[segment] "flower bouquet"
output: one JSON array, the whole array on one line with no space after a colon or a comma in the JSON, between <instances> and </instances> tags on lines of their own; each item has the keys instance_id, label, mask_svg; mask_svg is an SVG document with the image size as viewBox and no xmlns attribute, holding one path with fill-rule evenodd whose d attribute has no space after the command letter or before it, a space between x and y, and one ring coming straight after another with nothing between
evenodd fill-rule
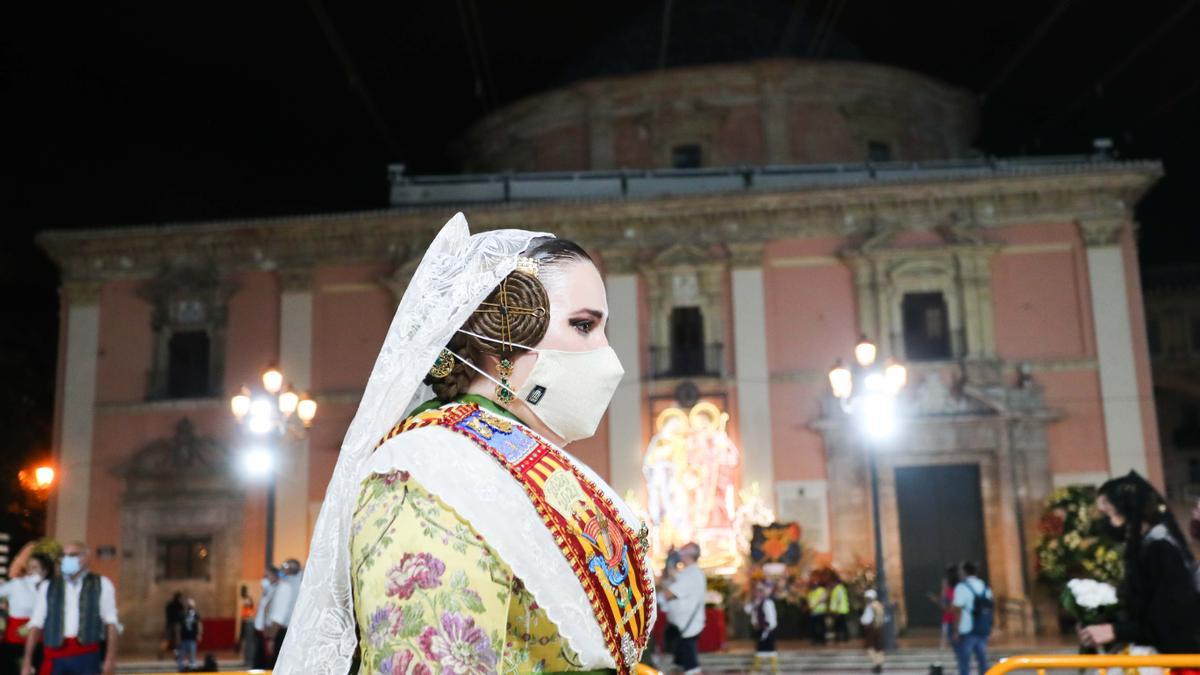
<instances>
[{"instance_id":1,"label":"flower bouquet","mask_svg":"<svg viewBox=\"0 0 1200 675\"><path fill-rule=\"evenodd\" d=\"M1111 584L1093 579L1075 578L1067 582L1061 596L1061 605L1075 620L1079 627L1108 623L1114 618L1119 602L1116 590ZM1080 654L1099 654L1102 650L1092 646L1080 646Z\"/></svg>"},{"instance_id":2,"label":"flower bouquet","mask_svg":"<svg viewBox=\"0 0 1200 675\"><path fill-rule=\"evenodd\" d=\"M1076 578L1069 581L1064 589L1061 600L1064 608L1083 626L1094 625L1111 621L1118 607L1119 603L1116 590L1111 584L1091 579Z\"/></svg>"}]
</instances>

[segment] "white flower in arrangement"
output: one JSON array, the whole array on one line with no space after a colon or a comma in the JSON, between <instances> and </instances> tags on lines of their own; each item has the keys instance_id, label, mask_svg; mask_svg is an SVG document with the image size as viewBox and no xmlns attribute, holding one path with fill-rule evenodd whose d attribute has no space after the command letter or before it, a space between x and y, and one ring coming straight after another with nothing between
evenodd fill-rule
<instances>
[{"instance_id":1,"label":"white flower in arrangement","mask_svg":"<svg viewBox=\"0 0 1200 675\"><path fill-rule=\"evenodd\" d=\"M1094 610L1099 608L1118 604L1116 589L1110 584L1090 579L1071 579L1067 585L1078 606L1085 609Z\"/></svg>"}]
</instances>

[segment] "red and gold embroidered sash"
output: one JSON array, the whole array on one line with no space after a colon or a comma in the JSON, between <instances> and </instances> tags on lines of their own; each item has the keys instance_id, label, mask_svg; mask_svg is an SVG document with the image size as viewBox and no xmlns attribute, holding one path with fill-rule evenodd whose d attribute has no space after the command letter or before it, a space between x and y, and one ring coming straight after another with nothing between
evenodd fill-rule
<instances>
[{"instance_id":1,"label":"red and gold embroidered sash","mask_svg":"<svg viewBox=\"0 0 1200 675\"><path fill-rule=\"evenodd\" d=\"M467 437L501 464L521 485L585 591L619 673L631 673L645 647L655 612L655 601L651 574L645 563L648 534L644 525L636 535L621 518L613 501L557 449L521 425L491 413L472 403L424 412L397 425L379 444L405 431L436 424Z\"/></svg>"}]
</instances>

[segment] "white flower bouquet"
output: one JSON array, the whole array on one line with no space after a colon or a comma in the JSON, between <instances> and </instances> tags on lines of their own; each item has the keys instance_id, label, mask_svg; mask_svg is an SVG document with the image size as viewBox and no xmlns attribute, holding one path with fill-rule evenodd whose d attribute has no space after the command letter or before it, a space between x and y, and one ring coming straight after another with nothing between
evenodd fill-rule
<instances>
[{"instance_id":1,"label":"white flower bouquet","mask_svg":"<svg viewBox=\"0 0 1200 675\"><path fill-rule=\"evenodd\" d=\"M1116 588L1110 584L1090 579L1075 578L1068 582L1061 599L1064 608L1076 618L1080 625L1093 625L1110 621L1117 610L1119 603Z\"/></svg>"}]
</instances>

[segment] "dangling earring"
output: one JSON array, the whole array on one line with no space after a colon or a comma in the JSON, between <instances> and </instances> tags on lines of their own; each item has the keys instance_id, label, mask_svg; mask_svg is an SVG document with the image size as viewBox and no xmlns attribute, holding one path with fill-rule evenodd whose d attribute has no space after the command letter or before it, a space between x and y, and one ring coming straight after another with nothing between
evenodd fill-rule
<instances>
[{"instance_id":1,"label":"dangling earring","mask_svg":"<svg viewBox=\"0 0 1200 675\"><path fill-rule=\"evenodd\" d=\"M453 371L455 355L447 349L443 347L429 371L430 376L436 379L441 379L447 377Z\"/></svg>"},{"instance_id":2,"label":"dangling earring","mask_svg":"<svg viewBox=\"0 0 1200 675\"><path fill-rule=\"evenodd\" d=\"M502 357L497 367L500 383L496 388L496 397L499 402L505 404L510 403L514 397L510 387L509 379L512 375L513 371L513 363L506 357Z\"/></svg>"}]
</instances>

